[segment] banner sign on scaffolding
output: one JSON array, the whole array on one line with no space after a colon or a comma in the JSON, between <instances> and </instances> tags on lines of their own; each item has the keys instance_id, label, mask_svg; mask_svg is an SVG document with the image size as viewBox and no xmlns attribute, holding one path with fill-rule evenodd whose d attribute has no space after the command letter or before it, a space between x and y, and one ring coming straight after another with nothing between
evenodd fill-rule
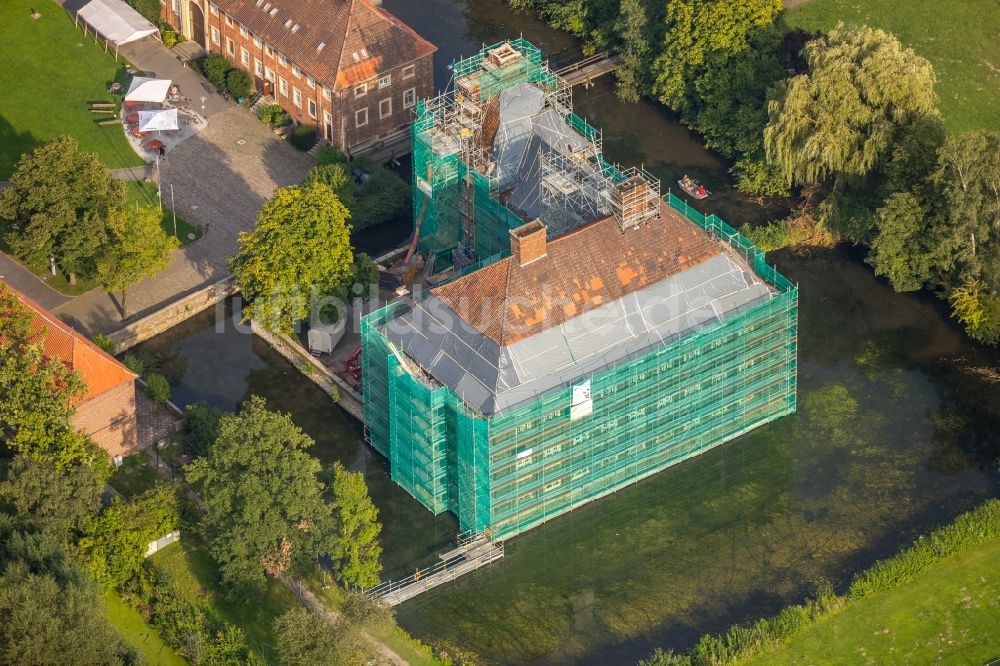
<instances>
[{"instance_id":1,"label":"banner sign on scaffolding","mask_svg":"<svg viewBox=\"0 0 1000 666\"><path fill-rule=\"evenodd\" d=\"M590 415L593 411L593 405L591 393L591 379L587 380L572 387L572 401L570 413L571 420L575 420Z\"/></svg>"}]
</instances>

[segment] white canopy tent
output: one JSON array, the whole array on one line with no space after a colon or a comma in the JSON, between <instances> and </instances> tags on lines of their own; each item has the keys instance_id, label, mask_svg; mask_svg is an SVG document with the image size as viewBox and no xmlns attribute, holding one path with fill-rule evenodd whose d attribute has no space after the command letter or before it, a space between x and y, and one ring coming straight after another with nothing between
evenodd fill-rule
<instances>
[{"instance_id":1,"label":"white canopy tent","mask_svg":"<svg viewBox=\"0 0 1000 666\"><path fill-rule=\"evenodd\" d=\"M140 102L163 103L168 93L172 80L141 77L136 76L132 80L127 93L124 99L130 102Z\"/></svg>"},{"instance_id":2,"label":"white canopy tent","mask_svg":"<svg viewBox=\"0 0 1000 666\"><path fill-rule=\"evenodd\" d=\"M139 132L145 132L175 130L179 129L177 118L177 109L163 109L165 110L145 111L139 111Z\"/></svg>"},{"instance_id":3,"label":"white canopy tent","mask_svg":"<svg viewBox=\"0 0 1000 666\"><path fill-rule=\"evenodd\" d=\"M89 27L94 33L96 42L98 35L104 38L106 52L109 42L114 44L116 60L118 56L118 47L123 44L139 40L151 35L159 35L159 30L133 8L121 0L92 0L76 13L76 22L84 21L84 35Z\"/></svg>"}]
</instances>

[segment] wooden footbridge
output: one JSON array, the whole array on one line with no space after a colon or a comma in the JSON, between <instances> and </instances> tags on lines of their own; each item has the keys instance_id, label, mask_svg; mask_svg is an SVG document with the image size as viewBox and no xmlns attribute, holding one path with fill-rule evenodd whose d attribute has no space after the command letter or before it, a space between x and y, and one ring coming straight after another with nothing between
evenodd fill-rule
<instances>
[{"instance_id":1,"label":"wooden footbridge","mask_svg":"<svg viewBox=\"0 0 1000 666\"><path fill-rule=\"evenodd\" d=\"M485 534L460 534L457 548L439 555L440 562L429 568L416 571L413 575L398 581L387 581L365 591L366 596L380 598L387 603L394 606L501 559L504 555L503 542L491 542Z\"/></svg>"},{"instance_id":2,"label":"wooden footbridge","mask_svg":"<svg viewBox=\"0 0 1000 666\"><path fill-rule=\"evenodd\" d=\"M594 79L614 71L619 61L619 56L612 54L608 51L604 51L554 71L572 86L583 84L587 87L591 86Z\"/></svg>"}]
</instances>

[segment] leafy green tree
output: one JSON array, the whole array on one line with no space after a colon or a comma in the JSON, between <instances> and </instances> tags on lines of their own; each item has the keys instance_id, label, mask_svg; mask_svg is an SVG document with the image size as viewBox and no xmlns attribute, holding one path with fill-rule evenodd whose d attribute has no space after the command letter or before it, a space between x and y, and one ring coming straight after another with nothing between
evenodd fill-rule
<instances>
[{"instance_id":1,"label":"leafy green tree","mask_svg":"<svg viewBox=\"0 0 1000 666\"><path fill-rule=\"evenodd\" d=\"M252 301L244 310L244 317L253 318L269 330L286 332L291 330L295 322L309 317L312 296L328 292L349 272L353 261L350 240L349 212L330 188L318 182L306 185L279 189L260 211L255 230L240 234L241 249L230 261L230 267L243 294Z\"/></svg>"},{"instance_id":2,"label":"leafy green tree","mask_svg":"<svg viewBox=\"0 0 1000 666\"><path fill-rule=\"evenodd\" d=\"M378 518L378 511L371 500L362 473L350 472L339 463L334 463L332 470L332 504L338 538L334 550L330 553L336 577L345 584L363 587L371 587L377 584L382 567L380 559L382 550L378 540L381 528Z\"/></svg>"},{"instance_id":3,"label":"leafy green tree","mask_svg":"<svg viewBox=\"0 0 1000 666\"><path fill-rule=\"evenodd\" d=\"M141 569L149 543L175 530L179 522L179 506L175 488L166 484L160 484L127 503L117 496L103 512L89 521L84 534L78 544L83 557L96 580L107 587L119 587L137 573Z\"/></svg>"},{"instance_id":4,"label":"leafy green tree","mask_svg":"<svg viewBox=\"0 0 1000 666\"><path fill-rule=\"evenodd\" d=\"M339 622L333 627L317 614L303 608L295 608L280 616L275 622L274 629L278 639L279 663L283 666L313 666L317 664L323 664L331 666L360 666L369 662L373 657L370 647L365 643L349 623Z\"/></svg>"},{"instance_id":5,"label":"leafy green tree","mask_svg":"<svg viewBox=\"0 0 1000 666\"><path fill-rule=\"evenodd\" d=\"M710 59L742 52L750 47L750 36L753 31L771 24L782 8L781 0L747 0L743 2L731 2L727 0L669 0L666 5L665 30L662 39L662 49L652 65L655 78L654 91L663 103L678 111L684 112L690 103L691 83L697 79Z\"/></svg>"},{"instance_id":6,"label":"leafy green tree","mask_svg":"<svg viewBox=\"0 0 1000 666\"><path fill-rule=\"evenodd\" d=\"M39 532L28 526L31 516L13 516L0 512L0 664L109 664L134 663L134 659L111 628L102 612L103 604L93 582L65 551L65 536L51 531Z\"/></svg>"},{"instance_id":7,"label":"leafy green tree","mask_svg":"<svg viewBox=\"0 0 1000 666\"><path fill-rule=\"evenodd\" d=\"M205 454L209 447L219 437L219 423L224 413L219 410L204 403L190 404L185 408L184 417L184 443L186 451L194 456L200 456Z\"/></svg>"},{"instance_id":8,"label":"leafy green tree","mask_svg":"<svg viewBox=\"0 0 1000 666\"><path fill-rule=\"evenodd\" d=\"M621 42L620 52L620 61L615 73L617 82L617 94L623 101L636 102L641 95L649 50L647 35L647 17L643 0L620 0L620 16L613 26Z\"/></svg>"},{"instance_id":9,"label":"leafy green tree","mask_svg":"<svg viewBox=\"0 0 1000 666\"><path fill-rule=\"evenodd\" d=\"M975 277L967 277L962 285L953 289L949 297L955 318L964 325L971 338L984 343L994 345L1000 342L1000 296L988 293L984 282Z\"/></svg>"},{"instance_id":10,"label":"leafy green tree","mask_svg":"<svg viewBox=\"0 0 1000 666\"><path fill-rule=\"evenodd\" d=\"M123 319L129 315L125 298L127 290L144 279L160 273L170 264L170 252L178 246L177 240L162 231L160 213L153 207L144 207L136 211L112 210L107 219L108 240L97 263L97 275L106 292L118 291L120 296L121 315Z\"/></svg>"},{"instance_id":11,"label":"leafy green tree","mask_svg":"<svg viewBox=\"0 0 1000 666\"><path fill-rule=\"evenodd\" d=\"M897 129L922 117L935 115L934 73L930 63L909 49L904 49L893 35L878 29L838 27L826 36L807 43L803 51L810 70L777 85L768 106L769 121L764 133L767 159L778 166L789 185L812 185L836 177L865 176L885 157Z\"/></svg>"},{"instance_id":12,"label":"leafy green tree","mask_svg":"<svg viewBox=\"0 0 1000 666\"><path fill-rule=\"evenodd\" d=\"M928 236L928 212L917 198L909 192L900 192L892 195L877 212L878 235L872 243L868 261L874 267L876 275L882 275L888 278L896 291L916 291L931 279L934 265L933 249L926 247Z\"/></svg>"},{"instance_id":13,"label":"leafy green tree","mask_svg":"<svg viewBox=\"0 0 1000 666\"><path fill-rule=\"evenodd\" d=\"M77 463L61 468L49 463L18 455L8 467L6 478L0 484L0 498L12 506L18 524L34 530L65 536L72 531L81 531L90 517L100 509L103 480L99 472L89 465Z\"/></svg>"},{"instance_id":14,"label":"leafy green tree","mask_svg":"<svg viewBox=\"0 0 1000 666\"><path fill-rule=\"evenodd\" d=\"M123 664L134 661L129 651L112 628L103 612L103 603L93 584L83 580L68 581L61 584L49 573L32 573L25 564L19 562L8 564L0 578L0 662L7 664Z\"/></svg>"},{"instance_id":15,"label":"leafy green tree","mask_svg":"<svg viewBox=\"0 0 1000 666\"><path fill-rule=\"evenodd\" d=\"M223 581L243 590L261 589L269 575L276 577L291 571L301 571L321 556L332 552L336 541L331 508L323 500L323 486L318 479L319 462L305 451L314 442L294 424L288 415L268 411L263 398L252 396L243 406L239 414L223 416L219 424L219 436L206 453L187 467L187 476L199 489L209 513L201 525L212 556L219 563Z\"/></svg>"},{"instance_id":16,"label":"leafy green tree","mask_svg":"<svg viewBox=\"0 0 1000 666\"><path fill-rule=\"evenodd\" d=\"M61 136L22 156L11 178L11 186L0 193L0 230L12 253L30 265L37 267L47 266L51 254L69 271L87 272L94 268L94 260L103 238L103 220L112 209L122 206L125 200L125 184L116 180L94 153L80 153L78 141L68 136Z\"/></svg>"},{"instance_id":17,"label":"leafy green tree","mask_svg":"<svg viewBox=\"0 0 1000 666\"><path fill-rule=\"evenodd\" d=\"M169 400L171 392L171 387L166 377L159 373L153 372L149 372L145 378L146 386L146 393L152 401L158 404L163 404Z\"/></svg>"},{"instance_id":18,"label":"leafy green tree","mask_svg":"<svg viewBox=\"0 0 1000 666\"><path fill-rule=\"evenodd\" d=\"M945 205L945 223L938 231L942 254L948 258L944 268L958 268L962 277L971 277L983 280L985 289L990 293L1000 292L1000 172L1000 132L973 132L949 139L939 151L938 167L932 177Z\"/></svg>"},{"instance_id":19,"label":"leafy green tree","mask_svg":"<svg viewBox=\"0 0 1000 666\"><path fill-rule=\"evenodd\" d=\"M51 462L60 467L66 467L78 461L91 461L94 455L85 438L71 427L70 420L76 411L71 402L85 393L85 387L79 376L57 358L46 356L40 340L34 339L29 329L33 316L12 291L0 282L0 364L0 440L17 452L35 460Z\"/></svg>"}]
</instances>

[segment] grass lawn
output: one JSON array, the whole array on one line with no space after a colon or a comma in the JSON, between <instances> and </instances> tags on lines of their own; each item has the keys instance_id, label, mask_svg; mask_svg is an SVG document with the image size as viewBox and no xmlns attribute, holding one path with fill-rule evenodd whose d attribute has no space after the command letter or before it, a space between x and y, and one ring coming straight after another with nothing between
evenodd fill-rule
<instances>
[{"instance_id":1,"label":"grass lawn","mask_svg":"<svg viewBox=\"0 0 1000 666\"><path fill-rule=\"evenodd\" d=\"M114 101L106 89L124 69L125 61L121 58L118 63L91 39L84 38L81 30L75 28L71 16L54 2L35 0L4 0L0 5L0 25L4 26L0 47L0 143L0 180L8 179L20 155L38 144L62 134L70 134L78 140L83 151L96 152L110 168L143 165L143 161L129 146L120 125L98 126L97 120L108 117L89 113L88 101ZM32 7L42 12L37 20L31 17Z\"/></svg>"},{"instance_id":2,"label":"grass lawn","mask_svg":"<svg viewBox=\"0 0 1000 666\"><path fill-rule=\"evenodd\" d=\"M788 11L789 24L812 30L828 30L841 21L847 24L864 24L885 29L897 35L904 44L931 61L937 75L938 105L950 132L957 133L978 129L1000 130L1000 3L977 0L954 0L944 3L937 0L809 0Z\"/></svg>"},{"instance_id":3,"label":"grass lawn","mask_svg":"<svg viewBox=\"0 0 1000 666\"><path fill-rule=\"evenodd\" d=\"M146 663L155 666L181 666L188 663L165 643L160 637L146 622L141 614L123 601L116 592L106 592L103 596L110 623L128 644L142 655Z\"/></svg>"},{"instance_id":4,"label":"grass lawn","mask_svg":"<svg viewBox=\"0 0 1000 666\"><path fill-rule=\"evenodd\" d=\"M162 210L162 218L161 225L165 233L175 236L183 247L202 237L201 229L189 223L179 216L176 217L176 235L174 231L174 219L173 212L165 205ZM159 200L156 183L141 181L129 181L127 196L129 206L148 206L155 207L159 205ZM190 239L188 234L193 234L194 238ZM169 193L164 194L169 200Z\"/></svg>"},{"instance_id":5,"label":"grass lawn","mask_svg":"<svg viewBox=\"0 0 1000 666\"><path fill-rule=\"evenodd\" d=\"M927 570L910 583L851 604L843 611L806 629L782 647L764 652L750 662L756 664L838 664L842 663L901 664L931 663L983 664L1000 657L1000 547L999 539L959 554Z\"/></svg>"},{"instance_id":6,"label":"grass lawn","mask_svg":"<svg viewBox=\"0 0 1000 666\"><path fill-rule=\"evenodd\" d=\"M117 468L109 480L109 484L126 498L132 498L152 488L163 479L152 466L148 457L143 451L134 455L124 458L122 465Z\"/></svg>"},{"instance_id":7,"label":"grass lawn","mask_svg":"<svg viewBox=\"0 0 1000 666\"><path fill-rule=\"evenodd\" d=\"M389 647L412 666L437 666L442 663L433 657L431 649L413 638L398 626L394 625L390 627L379 627L371 629L367 629L372 636L381 641ZM340 609L343 603L344 597L342 590L336 585L321 579L321 573L308 577L304 581L312 592L329 608Z\"/></svg>"},{"instance_id":8,"label":"grass lawn","mask_svg":"<svg viewBox=\"0 0 1000 666\"><path fill-rule=\"evenodd\" d=\"M270 661L274 662L276 641L273 629L274 620L283 613L300 605L293 592L279 581L270 581L265 594L250 600L242 601L228 599L223 589L217 568L202 544L195 538L184 533L181 541L165 548L150 558L150 562L161 572L167 575L176 586L177 591L191 603L200 607L213 619L219 622L227 622L243 629L246 633L250 646Z\"/></svg>"}]
</instances>

